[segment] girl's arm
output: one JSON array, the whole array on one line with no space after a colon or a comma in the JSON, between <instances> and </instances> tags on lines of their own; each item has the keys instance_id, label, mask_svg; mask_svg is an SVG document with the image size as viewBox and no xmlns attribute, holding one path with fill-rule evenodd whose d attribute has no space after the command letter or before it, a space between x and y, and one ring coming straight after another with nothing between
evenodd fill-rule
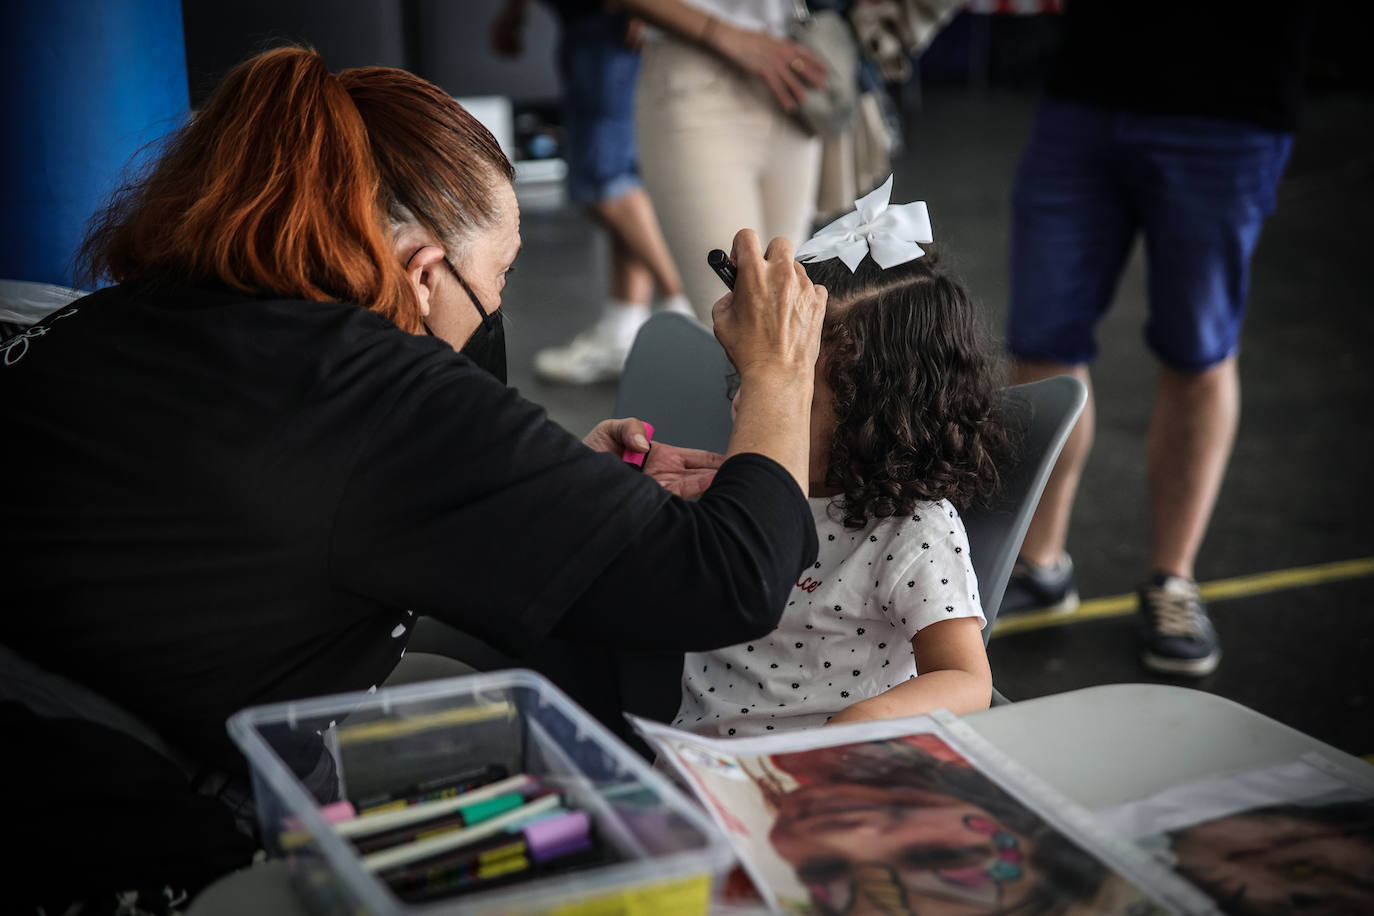
<instances>
[{"instance_id":1,"label":"girl's arm","mask_svg":"<svg viewBox=\"0 0 1374 916\"><path fill-rule=\"evenodd\" d=\"M829 724L915 716L941 707L958 714L989 708L991 695L992 679L977 617L939 621L920 630L912 639L918 676L875 696L851 705L829 720Z\"/></svg>"}]
</instances>

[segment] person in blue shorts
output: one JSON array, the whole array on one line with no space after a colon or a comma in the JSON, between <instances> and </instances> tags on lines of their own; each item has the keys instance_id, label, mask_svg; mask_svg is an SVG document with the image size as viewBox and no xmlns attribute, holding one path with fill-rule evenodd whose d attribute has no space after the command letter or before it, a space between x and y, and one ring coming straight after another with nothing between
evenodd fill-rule
<instances>
[{"instance_id":1,"label":"person in blue shorts","mask_svg":"<svg viewBox=\"0 0 1374 916\"><path fill-rule=\"evenodd\" d=\"M560 39L557 60L563 95L563 157L568 168L566 184L569 199L585 206L610 236L609 297L597 322L566 344L537 351L534 363L536 374L545 381L569 384L589 384L618 378L638 329L648 317L655 288L667 309L694 316L649 196L639 181L634 124L634 93L640 60L641 23L622 13L608 12L604 0L546 0L560 18ZM499 53L513 57L522 51L521 35L529 0L506 0L491 27L492 47Z\"/></svg>"},{"instance_id":2,"label":"person in blue shorts","mask_svg":"<svg viewBox=\"0 0 1374 916\"><path fill-rule=\"evenodd\" d=\"M1137 236L1143 235L1147 260L1149 313L1143 337L1160 364L1157 395L1146 443L1153 535L1149 575L1138 591L1144 665L1161 673L1200 677L1215 671L1222 651L1194 581L1194 566L1229 458L1239 417L1238 346L1248 290L1250 261L1290 152L1312 13L1307 5L1278 3L1174 5L1125 0L1070 0L1065 10L1064 37L1016 177L1012 200L1011 289L1008 336L1014 383L1070 372L1087 381L1096 350L1094 328L1111 304L1124 264ZM1077 604L1072 563L1065 548L1072 502L1094 435L1091 397L1047 485L1000 610L1002 615L1035 610L1068 612Z\"/></svg>"}]
</instances>

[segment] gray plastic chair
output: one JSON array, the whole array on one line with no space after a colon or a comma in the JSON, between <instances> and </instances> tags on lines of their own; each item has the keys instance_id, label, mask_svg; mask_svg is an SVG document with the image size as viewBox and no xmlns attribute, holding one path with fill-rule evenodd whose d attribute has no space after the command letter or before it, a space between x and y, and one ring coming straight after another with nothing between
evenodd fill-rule
<instances>
[{"instance_id":1,"label":"gray plastic chair","mask_svg":"<svg viewBox=\"0 0 1374 916\"><path fill-rule=\"evenodd\" d=\"M1002 471L1002 486L991 507L962 512L987 625L982 634L986 644L1023 539L1053 466L1086 402L1088 389L1080 379L1066 375L1002 389L999 393L1007 415L1019 429L1015 460ZM654 315L642 328L629 356L617 395L615 416L636 416L655 425L655 438L678 445L724 451L729 439L731 424L729 404L725 397L724 380L732 368L711 332L696 322L671 312ZM994 703L1006 703L1006 699L994 690Z\"/></svg>"},{"instance_id":2,"label":"gray plastic chair","mask_svg":"<svg viewBox=\"0 0 1374 916\"><path fill-rule=\"evenodd\" d=\"M653 315L640 329L627 360L616 395L614 417L637 417L654 425L654 438L671 444L724 453L728 444L732 426L726 381L733 368L712 332L696 321L678 313L664 312Z\"/></svg>"},{"instance_id":3,"label":"gray plastic chair","mask_svg":"<svg viewBox=\"0 0 1374 916\"><path fill-rule=\"evenodd\" d=\"M1007 417L1020 420L1018 446L1014 461L1001 471L1003 483L991 507L968 509L961 514L970 544L970 558L978 580L982 606L987 623L983 631L985 645L989 640L1006 587L1028 527L1056 461L1087 400L1087 386L1077 377L1065 375L1001 389L999 393ZM992 705L1003 705L1009 701L994 688Z\"/></svg>"},{"instance_id":4,"label":"gray plastic chair","mask_svg":"<svg viewBox=\"0 0 1374 916\"><path fill-rule=\"evenodd\" d=\"M970 544L971 558L977 575L983 610L988 624L983 637L987 641L1021 545L1044 488L1068 436L1087 402L1087 386L1075 376L1064 375L1001 389L999 394L1008 417L1021 420L1016 456L1010 467L1001 469L1002 487L990 508L971 508L961 513Z\"/></svg>"},{"instance_id":5,"label":"gray plastic chair","mask_svg":"<svg viewBox=\"0 0 1374 916\"><path fill-rule=\"evenodd\" d=\"M725 396L725 378L733 369L713 334L697 322L675 313L658 313L643 326L632 348L618 389L614 413L616 417L636 416L655 425L655 438L674 444L724 452L732 429L729 404ZM1003 485L992 506L962 512L980 591L989 634L1028 525L1061 449L1087 401L1087 388L1078 378L1066 375L1002 389L999 394L1007 415L1021 427L1016 456L1010 467L1002 469Z\"/></svg>"}]
</instances>

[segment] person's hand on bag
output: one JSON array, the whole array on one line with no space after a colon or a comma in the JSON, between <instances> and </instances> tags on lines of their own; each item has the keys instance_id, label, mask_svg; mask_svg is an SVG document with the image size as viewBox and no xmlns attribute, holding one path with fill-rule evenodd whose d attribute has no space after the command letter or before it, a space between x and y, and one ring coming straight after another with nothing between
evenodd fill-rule
<instances>
[{"instance_id":1,"label":"person's hand on bag","mask_svg":"<svg viewBox=\"0 0 1374 916\"><path fill-rule=\"evenodd\" d=\"M828 70L824 61L810 50L789 40L775 37L765 32L744 29L716 20L706 41L709 46L737 68L763 82L784 111L793 112L802 102L810 90L826 88Z\"/></svg>"}]
</instances>

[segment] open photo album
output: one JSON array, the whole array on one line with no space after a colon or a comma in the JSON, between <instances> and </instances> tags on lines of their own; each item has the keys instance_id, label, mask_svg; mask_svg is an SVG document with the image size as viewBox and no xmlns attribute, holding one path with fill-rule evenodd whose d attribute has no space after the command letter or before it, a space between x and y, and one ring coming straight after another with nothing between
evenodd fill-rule
<instances>
[{"instance_id":1,"label":"open photo album","mask_svg":"<svg viewBox=\"0 0 1374 916\"><path fill-rule=\"evenodd\" d=\"M1217 903L1128 839L1103 829L1092 815L1025 771L952 715L939 711L932 716L835 726L745 739L712 740L637 718L634 725L711 814L733 844L743 868L766 905L776 911L819 916L853 916L976 912L1093 914L1218 913Z\"/></svg>"}]
</instances>

